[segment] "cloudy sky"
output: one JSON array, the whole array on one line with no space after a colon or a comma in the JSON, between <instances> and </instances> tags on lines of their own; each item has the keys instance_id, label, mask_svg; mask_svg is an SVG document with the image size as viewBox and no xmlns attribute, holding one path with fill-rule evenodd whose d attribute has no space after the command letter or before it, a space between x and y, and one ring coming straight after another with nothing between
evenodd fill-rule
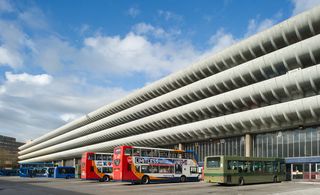
<instances>
[{"instance_id":1,"label":"cloudy sky","mask_svg":"<svg viewBox=\"0 0 320 195\"><path fill-rule=\"evenodd\" d=\"M36 1L24 0L11 1L7 0L0 0L0 134L15 137L20 141L33 139L99 107L125 96L133 91L189 65L193 62L205 57L299 13L320 4L320 0L271 0L251 1L219 0L214 1L208 0L192 1L168 0L142 1L114 0L104 1L98 0L88 1L40 0Z\"/></svg>"}]
</instances>

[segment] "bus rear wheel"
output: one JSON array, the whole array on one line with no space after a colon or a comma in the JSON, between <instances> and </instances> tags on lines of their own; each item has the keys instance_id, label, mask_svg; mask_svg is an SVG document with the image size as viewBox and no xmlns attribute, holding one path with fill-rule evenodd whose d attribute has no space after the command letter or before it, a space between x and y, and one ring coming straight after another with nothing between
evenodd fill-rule
<instances>
[{"instance_id":1,"label":"bus rear wheel","mask_svg":"<svg viewBox=\"0 0 320 195\"><path fill-rule=\"evenodd\" d=\"M141 183L144 184L149 184L150 182L150 178L149 177L145 175L145 176L142 177Z\"/></svg>"},{"instance_id":2,"label":"bus rear wheel","mask_svg":"<svg viewBox=\"0 0 320 195\"><path fill-rule=\"evenodd\" d=\"M244 179L243 178L239 178L239 184L238 182L239 186L245 185L244 184Z\"/></svg>"},{"instance_id":3,"label":"bus rear wheel","mask_svg":"<svg viewBox=\"0 0 320 195\"><path fill-rule=\"evenodd\" d=\"M186 182L187 179L186 176L181 176L180 178L180 182Z\"/></svg>"}]
</instances>

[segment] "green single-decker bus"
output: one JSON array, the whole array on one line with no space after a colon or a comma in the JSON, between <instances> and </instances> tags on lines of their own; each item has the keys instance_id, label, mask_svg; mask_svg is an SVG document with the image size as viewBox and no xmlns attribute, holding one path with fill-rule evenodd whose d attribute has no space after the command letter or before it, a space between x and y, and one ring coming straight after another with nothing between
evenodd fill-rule
<instances>
[{"instance_id":1,"label":"green single-decker bus","mask_svg":"<svg viewBox=\"0 0 320 195\"><path fill-rule=\"evenodd\" d=\"M233 185L237 184L239 185L256 183L275 182L279 182L285 180L285 163L284 159L278 158L271 158L251 157L229 156L208 156L205 158L204 171L204 177L205 181L211 183L228 184Z\"/></svg>"}]
</instances>

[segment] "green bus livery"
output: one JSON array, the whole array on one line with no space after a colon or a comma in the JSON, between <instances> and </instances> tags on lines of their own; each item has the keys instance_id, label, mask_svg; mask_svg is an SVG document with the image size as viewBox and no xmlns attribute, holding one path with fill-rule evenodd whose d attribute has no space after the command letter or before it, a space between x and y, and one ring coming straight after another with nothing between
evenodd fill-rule
<instances>
[{"instance_id":1,"label":"green bus livery","mask_svg":"<svg viewBox=\"0 0 320 195\"><path fill-rule=\"evenodd\" d=\"M255 183L274 182L279 182L285 180L285 163L284 159L278 158L267 158L251 157L229 156L208 156L205 158L204 171L204 178L206 182L211 183L228 184L232 185L237 184L239 185Z\"/></svg>"}]
</instances>

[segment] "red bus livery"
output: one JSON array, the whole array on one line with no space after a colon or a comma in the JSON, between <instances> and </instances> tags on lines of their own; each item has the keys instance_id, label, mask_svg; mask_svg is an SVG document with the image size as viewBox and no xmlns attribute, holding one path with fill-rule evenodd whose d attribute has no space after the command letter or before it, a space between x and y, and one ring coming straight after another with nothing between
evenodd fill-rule
<instances>
[{"instance_id":1,"label":"red bus livery","mask_svg":"<svg viewBox=\"0 0 320 195\"><path fill-rule=\"evenodd\" d=\"M174 182L197 181L199 176L197 163L193 157L193 153L180 150L167 149L155 148L139 147L131 146L119 146L114 149L113 178L116 181L126 181L134 183L144 183L144 184L152 182L167 182L171 181Z\"/></svg>"},{"instance_id":2,"label":"red bus livery","mask_svg":"<svg viewBox=\"0 0 320 195\"><path fill-rule=\"evenodd\" d=\"M82 154L81 165L81 179L92 180L106 181L110 181L112 178L112 158L113 154L111 153L102 153L86 152Z\"/></svg>"}]
</instances>

